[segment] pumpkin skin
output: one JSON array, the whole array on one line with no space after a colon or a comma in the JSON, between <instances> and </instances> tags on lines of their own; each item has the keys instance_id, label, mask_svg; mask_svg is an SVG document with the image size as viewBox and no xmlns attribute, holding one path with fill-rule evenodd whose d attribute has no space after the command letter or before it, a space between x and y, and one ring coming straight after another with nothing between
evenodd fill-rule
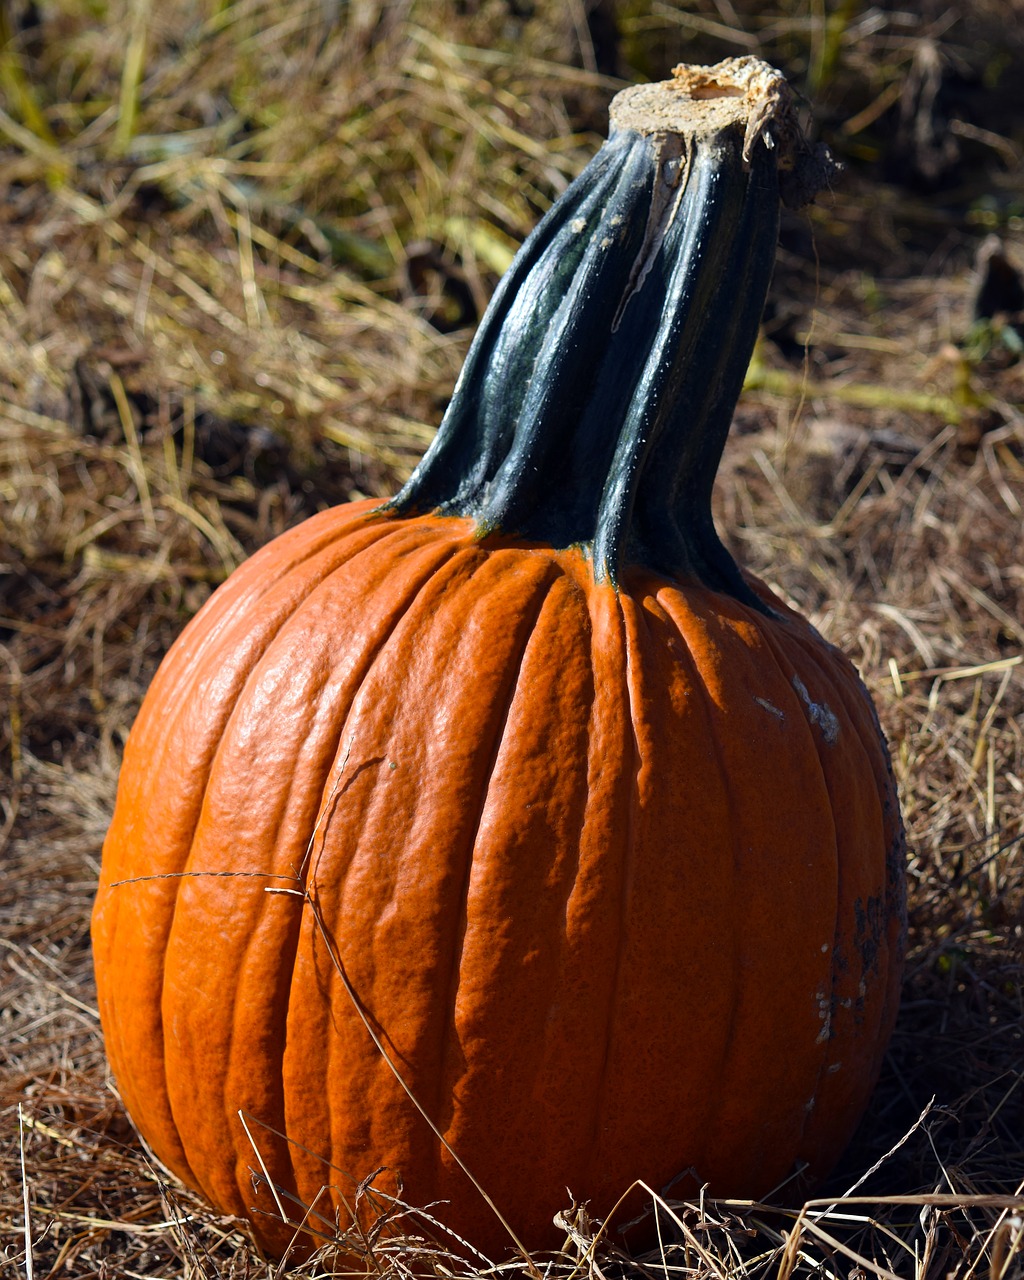
<instances>
[{"instance_id":1,"label":"pumpkin skin","mask_svg":"<svg viewBox=\"0 0 1024 1280\"><path fill-rule=\"evenodd\" d=\"M619 591L597 583L579 552L478 544L467 520L382 518L364 503L323 513L247 561L184 632L160 671L129 740L93 928L109 1057L130 1114L170 1169L231 1213L249 1212L255 1157L235 1112L247 1111L271 1176L307 1204L333 1179L351 1197L354 1183L383 1163L400 1173L411 1204L448 1200L442 1220L487 1252L508 1247L505 1233L411 1105L364 1028L304 900L267 892L304 868L347 975L416 1096L519 1233L533 1247L555 1243L551 1217L573 1191L606 1213L634 1176L660 1187L689 1165L721 1195L763 1195L807 1160L813 1176L830 1168L862 1112L895 1011L901 924L900 820L873 711L849 662L776 600L780 623L721 595L635 572Z\"/></svg>"},{"instance_id":2,"label":"pumpkin skin","mask_svg":"<svg viewBox=\"0 0 1024 1280\"><path fill-rule=\"evenodd\" d=\"M887 753L870 700L849 661L750 575L665 571L629 554L598 564L593 541L553 546L528 524L514 537L472 503L455 514L413 487L403 506L364 502L325 512L275 540L238 569L183 632L154 679L127 745L92 925L97 987L110 1064L130 1115L160 1160L224 1211L249 1216L266 1247L281 1251L293 1235L251 1173L263 1166L295 1222L307 1207L348 1227L359 1182L384 1167L375 1184L434 1211L449 1228L493 1258L509 1251L509 1234L412 1103L362 1021L365 1013L411 1092L529 1249L552 1247L562 1238L551 1219L575 1195L602 1217L635 1178L660 1188L688 1169L717 1196L764 1196L804 1165L812 1181L830 1170L864 1111L896 1013L905 920L902 829ZM688 547L694 563L715 566L719 549L701 516Z\"/></svg>"}]
</instances>

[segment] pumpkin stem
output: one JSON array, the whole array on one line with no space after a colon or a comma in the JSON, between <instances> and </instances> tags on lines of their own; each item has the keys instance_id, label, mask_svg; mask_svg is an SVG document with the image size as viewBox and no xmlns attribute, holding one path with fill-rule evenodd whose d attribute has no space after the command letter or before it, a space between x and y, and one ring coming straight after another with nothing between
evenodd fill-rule
<instances>
[{"instance_id":1,"label":"pumpkin stem","mask_svg":"<svg viewBox=\"0 0 1024 1280\"><path fill-rule=\"evenodd\" d=\"M812 152L796 123L791 93L781 75L754 58L736 58L709 68L676 67L672 81L628 89L612 100L610 139L527 239L491 301L435 440L417 470L388 508L402 512L436 510L475 519L481 538L498 533L561 547L580 545L590 554L596 577L616 584L625 565L635 562L671 576L693 575L710 587L756 602L713 527L710 492L755 340L774 261L781 197L803 203L827 181L831 165L826 154Z\"/></svg>"}]
</instances>

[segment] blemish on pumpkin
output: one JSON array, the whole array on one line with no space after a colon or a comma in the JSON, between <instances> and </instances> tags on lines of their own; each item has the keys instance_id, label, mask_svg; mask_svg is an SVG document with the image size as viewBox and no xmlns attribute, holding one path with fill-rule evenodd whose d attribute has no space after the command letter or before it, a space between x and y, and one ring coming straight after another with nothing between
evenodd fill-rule
<instances>
[{"instance_id":1,"label":"blemish on pumpkin","mask_svg":"<svg viewBox=\"0 0 1024 1280\"><path fill-rule=\"evenodd\" d=\"M860 952L861 969L865 974L874 972L878 969L879 953L885 933L885 914L883 902L878 896L870 896L866 902L858 898L854 904L856 927L856 943Z\"/></svg>"},{"instance_id":2,"label":"blemish on pumpkin","mask_svg":"<svg viewBox=\"0 0 1024 1280\"><path fill-rule=\"evenodd\" d=\"M838 1072L841 1068L842 1064L840 1062L836 1062L829 1065L827 1069L827 1074L834 1074Z\"/></svg>"},{"instance_id":3,"label":"blemish on pumpkin","mask_svg":"<svg viewBox=\"0 0 1024 1280\"><path fill-rule=\"evenodd\" d=\"M818 1008L818 1015L823 1024L820 1032L816 1039L815 1044L823 1044L831 1038L831 1027L832 1019L831 998L824 992L820 990L816 993Z\"/></svg>"},{"instance_id":4,"label":"blemish on pumpkin","mask_svg":"<svg viewBox=\"0 0 1024 1280\"><path fill-rule=\"evenodd\" d=\"M586 227L586 221L582 218L575 218L570 223L570 229L577 234L583 232Z\"/></svg>"},{"instance_id":5,"label":"blemish on pumpkin","mask_svg":"<svg viewBox=\"0 0 1024 1280\"><path fill-rule=\"evenodd\" d=\"M783 712L766 699L756 695L754 701L780 720L784 721L785 717Z\"/></svg>"},{"instance_id":6,"label":"blemish on pumpkin","mask_svg":"<svg viewBox=\"0 0 1024 1280\"><path fill-rule=\"evenodd\" d=\"M814 703L806 687L798 675L794 675L792 683L794 688L807 707L810 720L821 728L826 744L833 746L838 739L840 727L838 719L826 703Z\"/></svg>"},{"instance_id":7,"label":"blemish on pumpkin","mask_svg":"<svg viewBox=\"0 0 1024 1280\"><path fill-rule=\"evenodd\" d=\"M834 944L832 963L834 972L838 975L844 975L848 972L849 966L849 961L845 950L842 944L842 938L837 938Z\"/></svg>"}]
</instances>

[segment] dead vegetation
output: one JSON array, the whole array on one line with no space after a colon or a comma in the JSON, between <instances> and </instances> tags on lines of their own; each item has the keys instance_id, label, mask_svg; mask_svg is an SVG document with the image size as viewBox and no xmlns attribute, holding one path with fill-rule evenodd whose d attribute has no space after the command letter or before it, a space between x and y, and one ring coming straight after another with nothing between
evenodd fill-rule
<instances>
[{"instance_id":1,"label":"dead vegetation","mask_svg":"<svg viewBox=\"0 0 1024 1280\"><path fill-rule=\"evenodd\" d=\"M662 75L671 64L757 51L785 67L848 169L837 192L786 220L773 292L719 487L719 514L741 561L776 585L861 666L891 740L910 836L911 944L900 1023L874 1103L825 1200L796 1208L660 1200L661 1250L629 1261L567 1204L565 1254L503 1269L567 1277L883 1276L1015 1280L1024 1275L1024 384L1019 268L1024 264L1024 40L1012 0L911 6L711 0L667 4L426 0L205 0L15 0L0 11L0 924L0 1277L342 1275L329 1257L280 1267L146 1159L108 1083L93 1003L87 917L122 744L147 681L181 625L246 553L323 504L388 491L413 465L440 417L477 317L517 243L598 144L608 98L625 78ZM365 1258L365 1273L472 1275L490 1268L450 1257L442 1226L389 1207L390 1228L435 1244L380 1233Z\"/></svg>"}]
</instances>

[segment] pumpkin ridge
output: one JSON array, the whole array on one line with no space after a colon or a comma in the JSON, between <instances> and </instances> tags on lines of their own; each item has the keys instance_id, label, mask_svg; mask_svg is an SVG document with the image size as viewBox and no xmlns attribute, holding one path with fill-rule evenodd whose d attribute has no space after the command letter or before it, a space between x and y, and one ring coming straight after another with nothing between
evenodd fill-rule
<instances>
[{"instance_id":1,"label":"pumpkin ridge","mask_svg":"<svg viewBox=\"0 0 1024 1280\"><path fill-rule=\"evenodd\" d=\"M830 913L832 918L827 961L823 966L822 983L813 994L817 996L819 1013L823 1014L821 1035L828 1035L835 998L836 974L836 957L841 937L840 907L842 898L844 860L841 854L841 844L832 801L833 791L824 763L819 738L808 719L800 698L793 686L794 670L787 672L778 659L779 636L775 627L764 626L754 610L744 610L766 646L768 658L778 669L791 694L791 701L780 708L790 724L794 720L803 727L803 734L808 745L807 755L816 767L820 791L825 798L823 806L832 831L829 866L834 869L833 905ZM810 1094L798 1118L798 1132L794 1135L793 1150L798 1153L802 1150L805 1132L813 1117L821 1087L828 1065L830 1038L823 1042L813 1077L809 1082ZM780 963L786 964L786 957L779 956Z\"/></svg>"},{"instance_id":2,"label":"pumpkin ridge","mask_svg":"<svg viewBox=\"0 0 1024 1280\"><path fill-rule=\"evenodd\" d=\"M879 751L871 750L860 726L865 710L864 699L851 697L863 686L851 662L837 649L823 640L798 614L784 633L765 628L765 638L773 658L791 684L799 671L812 665L830 698L842 706L845 725L853 727L853 741L842 743L844 750L856 750L873 785L863 787L863 792L876 809L877 823L884 843L887 824L878 786L884 785L874 764ZM815 743L836 831L837 873L836 928L832 954L829 1018L829 1037L822 1054L814 1100L817 1104L833 1075L850 1067L837 1056L851 1048L849 1031L839 1036L845 1002L852 997L837 995L841 971L851 964L847 956L849 939L844 924L844 907L849 895L844 869L857 864L844 854L838 817L843 792L830 780L834 775L845 784L852 771L845 767L835 775L826 766L826 753L835 750L840 744L818 743L821 733L815 732L802 707L801 714ZM859 1028L860 1034L870 1045L887 1035L894 1009L889 990L873 1002L874 1014L871 1025ZM861 968L861 986L870 980L872 972L883 974L892 970L886 929L893 905L886 901L879 953L873 965ZM817 1122L818 1105L807 1112L801 1134L801 1144ZM782 641L792 642L800 652L800 663L793 661ZM863 824L865 815L857 803L856 819ZM851 676L858 682L853 690L848 682ZM877 842L861 840L866 848ZM875 1070L876 1076L881 1065L880 1059ZM826 1104L826 1111L836 1111Z\"/></svg>"},{"instance_id":3,"label":"pumpkin ridge","mask_svg":"<svg viewBox=\"0 0 1024 1280\"><path fill-rule=\"evenodd\" d=\"M885 883L888 915L895 915L901 926L901 938L906 934L906 894L903 873L905 846L905 833L898 802L898 791L888 747L874 703L854 664L836 646L828 645L826 650L816 649L807 634L797 633L804 656L821 666L823 652L830 652L836 661L848 667L856 680L850 685L840 681L835 682L839 695L844 701L846 713L856 730L868 766L876 781L875 799L879 806L882 834L892 833L886 841L887 861L890 874ZM892 874L894 863L900 874Z\"/></svg>"},{"instance_id":4,"label":"pumpkin ridge","mask_svg":"<svg viewBox=\"0 0 1024 1280\"><path fill-rule=\"evenodd\" d=\"M690 602L685 615L676 606L683 602L670 590L662 589L653 597L678 632L689 671L688 686L697 694L714 763L713 768L730 815L735 813L735 795L715 732L716 716L698 652L691 631L692 622L699 618ZM729 984L728 1012L724 1019L724 1035L717 1053L718 1065L708 1079L719 1079L731 1055L740 1000L742 956L734 947L729 956L730 979ZM714 1145L714 1132L719 1114L706 1107L700 1129L700 1137L694 1142L691 1162L700 1182L707 1178L699 1166L699 1161ZM731 883L743 889L738 870L742 861L738 845L739 836L734 823L730 827L732 834L732 866ZM727 968L721 957L716 956L716 972L719 976ZM703 1099L693 1099L692 1105L701 1106Z\"/></svg>"},{"instance_id":5,"label":"pumpkin ridge","mask_svg":"<svg viewBox=\"0 0 1024 1280\"><path fill-rule=\"evenodd\" d=\"M778 1005L764 988L766 971L757 952L773 939L775 952L792 943L796 925L782 913L766 921L751 910L760 895L775 903L774 912L795 911L793 900L767 851L785 848L786 830L774 814L766 815L768 826L762 831L762 816L732 784L751 767L763 768L754 741L739 754L721 744L714 727L742 711L737 692L747 689L757 702L760 688L765 726L787 722L800 713L796 695L780 671L774 682L761 686L758 662L743 631L750 629L761 638L776 625L761 611L708 591L689 592L685 598L669 586L657 591L656 602L672 619L692 663L689 685L697 690L708 730L706 735L727 807L732 850L732 895L737 915L729 990L732 1011L719 1017L726 1030L714 1076L721 1084L719 1109L703 1125L704 1138L692 1147L707 1164L697 1169L700 1178L714 1180L718 1149L747 1130L743 1155L750 1178L780 1180L789 1173L784 1157L798 1155L795 1138L786 1137L784 1146L762 1136L756 1111L746 1097L751 1088L750 1065L766 1052L766 1042L814 1034L812 998L831 981L831 961L802 950L799 956L778 955L780 965L801 965L801 988L807 987L806 1008L792 1002ZM806 844L812 828L828 811L828 792L823 778L816 792L816 818L804 817L793 835ZM835 933L835 910L816 906L809 928L823 930L831 948ZM793 768L821 768L809 731L801 735L800 763L793 759ZM810 1091L818 1069L813 1065L789 1082L791 1092ZM725 703L718 705L719 665L740 681L738 690L724 684ZM797 872L809 889L808 870ZM709 620L723 627L721 634L708 627ZM797 1065L807 1061L807 1053L794 1057ZM716 973L727 967L716 957ZM792 1121L801 1119L794 1103ZM761 997L751 993L761 984Z\"/></svg>"},{"instance_id":6,"label":"pumpkin ridge","mask_svg":"<svg viewBox=\"0 0 1024 1280\"><path fill-rule=\"evenodd\" d=\"M451 1051L441 1086L454 1102L445 1134L518 1232L541 1239L550 1234L550 1216L564 1196L566 1183L579 1188L580 1137L590 1120L589 1105L579 1109L572 1079L584 1085L590 1076L578 1059L593 1059L593 1003L579 999L600 967L584 943L585 969L581 974L579 942L580 911L574 912L566 933L566 902L578 885L580 815L593 794L587 787L581 751L594 694L593 672L587 657L589 571L575 554L554 556L559 568L532 627L509 700L504 730L496 747L474 849L459 967L459 989ZM436 1193L464 1201L459 1217L449 1225L474 1240L499 1239L498 1249L509 1243L481 1200L467 1209L465 1199L477 1198L448 1159L441 1160L444 1183ZM506 1146L506 1158L495 1169L489 1150L497 1140ZM599 840L591 830L588 853L591 867ZM593 924L593 913L583 904L582 930Z\"/></svg>"},{"instance_id":7,"label":"pumpkin ridge","mask_svg":"<svg viewBox=\"0 0 1024 1280\"><path fill-rule=\"evenodd\" d=\"M286 1196L296 1194L297 1188L290 1158L290 1144L284 1136L284 1087L280 1065L284 1045L275 1053L276 1063L271 1064L269 1047L262 1043L259 1066L272 1094L268 1105L274 1109L259 1115L247 1110L246 1119L252 1131L259 1159L269 1172L275 1187ZM252 1187L257 1159L244 1134L238 1135L239 1121L238 1108L232 1105L230 1083L236 1071L239 1054L243 1055L251 1071L253 1046L246 1016L249 1011L239 1001L235 1004L231 1035L225 1049L226 1065L222 1098L224 1103L223 1131L236 1134L234 1173L244 1212L249 1208L244 1192ZM269 912L287 913L288 921L278 956L284 972L290 973L292 960L301 934L303 904L296 898L270 894L238 966L244 972L249 969L251 953L258 945L256 932ZM271 1024L277 1029L283 1028L291 984L278 982L276 990L279 1017Z\"/></svg>"},{"instance_id":8,"label":"pumpkin ridge","mask_svg":"<svg viewBox=\"0 0 1024 1280\"><path fill-rule=\"evenodd\" d=\"M339 726L334 749L320 784L316 824L321 829L320 852L316 854L311 838L310 853L301 870L306 892L314 892L319 865L330 823L330 815L357 774L372 761L361 761L343 786L338 786L348 764L346 739L350 716L377 661L397 629L406 623L425 587L436 586L442 572L455 573L468 561L468 576L460 581L465 586L484 559L478 549L443 526L429 530L431 537L400 551L402 559L439 542L446 556L410 583L406 595L391 605L389 626L376 636L372 649L367 649L362 675L353 678L346 705L335 709L333 716ZM285 1131L285 1094L284 1063L287 1046L287 1026L285 1022L276 1061L281 1102L278 1129ZM294 947L287 958L288 985L290 992L295 980L295 959L301 940L301 925L294 935ZM292 1156L297 1154L296 1144L288 1142L289 1166L293 1186L298 1189L302 1175ZM333 1041L328 1037L326 1048L326 1070L328 1074ZM344 893L346 867L338 877L340 893ZM334 947L339 946L336 934L332 931ZM307 1151L315 1159L321 1159L316 1151ZM358 1179L350 1175L354 1191ZM324 1161L326 1169L337 1169Z\"/></svg>"},{"instance_id":9,"label":"pumpkin ridge","mask_svg":"<svg viewBox=\"0 0 1024 1280\"><path fill-rule=\"evenodd\" d=\"M903 856L892 851L905 845L905 834L897 800L897 788L889 749L874 702L855 665L840 649L822 639L812 627L797 615L797 621L805 624L794 632L804 655L820 667L823 652L832 653L835 661L849 668L855 679L852 690L839 680L835 682L848 714L857 731L869 766L877 781L883 828L893 827L890 857L898 866L900 874L895 879L895 891L893 895L893 909L905 915L905 882L902 875ZM819 640L823 648L816 647L813 639Z\"/></svg>"},{"instance_id":10,"label":"pumpkin ridge","mask_svg":"<svg viewBox=\"0 0 1024 1280\"><path fill-rule=\"evenodd\" d=\"M571 810L571 832L566 869L557 896L559 907L558 929L551 938L552 945L558 949L554 967L558 978L553 985L560 1027L568 1018L560 1012L567 1002L575 1006L577 1035L579 1031L578 1014L589 1002L573 997L573 985L578 982L577 951L580 936L587 928L578 918L579 902L577 895L581 882L586 880L592 861L588 847L588 820L592 823L590 806L594 793L592 774L603 766L594 749L595 721L598 714L598 694L595 664L595 643L590 595L594 590L588 566L582 574L576 564L568 575L574 589L570 596L580 639L572 638L573 651L583 655L581 665L586 674L586 698L585 723L581 735L583 746L576 758L575 772L582 782ZM566 1043L575 1044L571 1037L549 1031L544 1038L537 1078L539 1082L552 1073L556 1061L558 1075L564 1078L566 1071ZM558 1189L564 1193L585 1186L588 1178L589 1145L581 1140L573 1144L575 1160L572 1173L566 1168L564 1182ZM594 982L596 965L590 964L587 979ZM621 826L613 821L605 825L617 833ZM560 681L565 682L565 665L559 671ZM554 1011L549 992L549 1021ZM592 1140L594 1128L592 1124L587 1138ZM590 1005L600 1005L600 1000L593 1000ZM578 1133L583 1134L584 1126L578 1126Z\"/></svg>"},{"instance_id":11,"label":"pumpkin ridge","mask_svg":"<svg viewBox=\"0 0 1024 1280\"><path fill-rule=\"evenodd\" d=\"M443 1031L438 1048L437 1093L433 1101L431 1115L439 1129L448 1134L457 1108L458 1076L453 1077L449 1065L452 1041L458 1028L457 1009L469 915L469 897L477 845L495 770L509 723L510 711L518 690L528 645L535 625L558 579L560 566L552 558L549 573L535 584L528 619L521 617L514 670L510 662L500 708L495 708L488 760L484 770L472 833L469 837L459 897L458 922L454 928L455 944L452 948L448 988L438 1008ZM439 1145L434 1151L439 1167L449 1158Z\"/></svg>"},{"instance_id":12,"label":"pumpkin ridge","mask_svg":"<svg viewBox=\"0 0 1024 1280\"><path fill-rule=\"evenodd\" d=\"M281 624L267 640L233 700L230 713L220 731L205 777L188 848L183 864L183 872L189 876L203 870L195 866L197 836L211 786L221 768L231 769L233 763L224 756L225 742L237 717L247 710L254 690L280 655L277 647L290 627L300 627L302 613L314 601L331 595L339 576L349 577L360 572L362 557L374 554L379 558L378 577L393 582L393 571L389 570L388 542L412 542L413 546L397 548L405 562L418 553L421 561L407 585L405 594L391 600L380 622L386 637L397 625L409 601L458 553L459 547L432 531L430 538L423 538L423 529L405 530L397 520L390 529L384 528L380 537L360 546L353 555L340 560L329 572L315 581L281 620ZM240 1131L235 1106L228 1096L234 1066L229 1039L226 1049L226 1062L220 1081L224 1109L223 1140L235 1149L238 1166L238 1192L244 1197L249 1182L248 1165L254 1159L248 1141ZM281 1155L281 1140L272 1135L271 1129L284 1130L283 1101L279 1114L257 1116L265 1128L261 1152L273 1167L275 1159L265 1148L273 1148L285 1168L290 1168L290 1162ZM234 967L234 972L246 972L246 952L258 935L260 922L266 919L265 913L279 910L281 901L274 895L262 895L262 885L258 887L263 908L252 923L256 932L246 942ZM192 887L180 881L167 920L164 953L184 926L177 920L183 902L182 891ZM193 1082L188 1079L185 1093L175 1100L173 1087L168 1089L168 1105L176 1126L184 1126L193 1109L186 1092ZM285 772L287 790L278 799L274 832L275 847L280 834L280 823L287 813L295 772ZM364 659L370 662L382 642L379 632L366 647ZM298 944L297 922L286 931L292 942L288 972L294 959L294 949ZM358 678L351 673L346 681L350 686L347 702L349 707L358 690ZM323 770L325 777L329 775L340 748L340 737ZM280 1064L283 1054L283 1044L277 1055L276 1077L281 1078ZM190 1165L193 1182L200 1183L205 1179ZM205 1086L208 1101L214 1086L212 1077ZM273 1093L283 1099L283 1081L280 1089L274 1088ZM338 537L345 541L349 531L344 527ZM335 708L331 718L338 718L342 709ZM283 996L290 984L282 982L281 992ZM288 1181L275 1170L275 1180ZM287 875L289 868L281 868L276 874ZM261 1061L261 1068L269 1066L265 1057ZM271 869L257 868L256 875ZM218 881L209 886L215 890Z\"/></svg>"},{"instance_id":13,"label":"pumpkin ridge","mask_svg":"<svg viewBox=\"0 0 1024 1280\"><path fill-rule=\"evenodd\" d=\"M804 724L828 803L826 807L831 816L833 860L836 876L834 919L825 987L820 988L821 1008L826 1014L821 1033L827 1036L823 1044L810 1098L805 1108L796 1145L798 1150L804 1146L805 1135L812 1124L823 1082L833 1064L835 1037L833 1026L837 996L837 965L842 945L841 909L843 898L845 864L834 802L834 789L826 769L819 738L808 718L799 693L794 686L794 678L798 678L794 664L785 657L780 633L776 628L759 626L756 619L752 619L766 646L768 656L793 694L791 705L798 722ZM799 626L804 620L778 615L786 629L782 635L799 643ZM836 692L834 679L826 679L830 691ZM824 750L833 749L826 742ZM787 624L798 624L791 629Z\"/></svg>"},{"instance_id":14,"label":"pumpkin ridge","mask_svg":"<svg viewBox=\"0 0 1024 1280\"><path fill-rule=\"evenodd\" d=\"M589 1158L586 1167L590 1171L600 1167L603 1136L601 1130L606 1111L615 1047L615 1014L621 1005L625 945L631 931L632 919L631 906L635 873L637 812L639 803L639 775L643 764L635 721L637 711L633 683L639 658L636 644L630 642L630 629L622 596L613 589L610 606L618 621L618 632L623 657L620 696L627 732L625 736L631 755L618 762L619 775L630 779L625 794L625 824L616 823L615 829L622 833L622 851L615 854L623 861L615 942L615 959L607 1004L608 1014L605 1025L604 1051L600 1071L594 1083L593 1125ZM599 598L609 601L609 593L598 584Z\"/></svg>"},{"instance_id":15,"label":"pumpkin ridge","mask_svg":"<svg viewBox=\"0 0 1024 1280\"><path fill-rule=\"evenodd\" d=\"M130 762L136 753L143 750L152 729L158 731L155 760L142 779L141 793L148 798L169 759L177 765L175 730L192 709L186 696L195 686L198 671L201 675L218 654L228 650L234 658L247 649L255 664L295 610L281 609L270 627L255 628L248 616L239 628L232 598L228 595L226 612L218 599L219 612L202 611L182 633L154 683L154 689L173 710L171 716L153 722L141 715L130 733L122 777L131 777ZM194 816L189 834L183 831L176 844L181 853L158 875L179 876L186 870L214 759L237 698L229 692L222 700L226 710L218 726L211 730L203 760L188 772L194 799L190 809ZM181 1145L169 1097L164 1059L163 1015L159 1015L148 1033L153 1041L152 1063L159 1063L160 1086L157 1106L167 1113L160 1124L172 1126L174 1151L160 1153L186 1181L195 1181L195 1175ZM120 910L123 896L132 886L123 885L97 899L104 905L96 917L108 957L124 945ZM117 880L133 878L137 871L132 858L125 867L115 864L112 856L121 833L113 825L105 847L101 887ZM156 972L151 976L155 989L162 989L166 939L170 934L180 881L166 880L164 892L172 904L160 913L165 923ZM111 1009L106 1032L111 1059L124 1061L124 1039L120 1020ZM131 1097L131 1076L122 1085L128 1095L126 1103L134 1116L146 1115L155 1099L151 1088L145 1102ZM148 862L142 870L150 876L154 870ZM241 644L235 639L235 630L242 631ZM244 687L244 676L232 688ZM256 615L263 625L267 621L263 614ZM107 970L106 964L100 965L101 977ZM97 936L98 951L105 949ZM110 917L100 926L103 913Z\"/></svg>"},{"instance_id":16,"label":"pumpkin ridge","mask_svg":"<svg viewBox=\"0 0 1024 1280\"><path fill-rule=\"evenodd\" d=\"M479 637L494 591L501 593L495 622L520 607L514 602L537 595L553 572L551 557L483 547L460 536L456 565L448 561L446 583L433 578L402 612L396 627L377 650L352 699L340 736L346 752L352 744L351 768L373 756L381 760L379 772L395 786L411 776L416 796L373 808L375 789L365 777L367 791L352 792L322 828L319 849L326 854L309 870L327 890L321 902L325 926L339 945L339 954L364 1007L379 1022L386 1042L390 1040L388 957L391 936L362 918L347 923L348 902L366 896L359 887L377 858L387 859L377 883L377 923L389 914L400 886L428 854L429 828L419 828L418 815L428 815L443 777L436 754L418 783L416 758L406 759L401 745L414 740L430 752L432 714L446 705L441 683L451 677L451 665L432 661L421 671L414 660L417 652L431 655L445 634L466 642L466 621L471 620ZM360 1026L334 1057L331 1039L319 1026L326 1013L289 1024L285 1063L288 1075L304 1069L311 1045L326 1037L329 1056L318 1079L344 1078L344 1062L358 1063L359 1082L292 1113L290 1131L309 1148L328 1148L331 1134L336 1152L349 1152L342 1162L354 1162L352 1138L346 1126L352 1115L399 1109L418 1130L411 1145L400 1139L410 1162L409 1194L425 1158L422 1151L434 1141ZM420 1040L431 1033L420 1025L410 1046L412 1074L392 1039L389 1052L429 1112L434 1102L421 1086L432 1074L424 1068ZM297 1151L296 1170L306 1200L319 1189L318 1168ZM330 972L324 972L325 992L341 1017L349 1006L349 996ZM293 1010L300 1011L315 993L294 987L311 968L308 959L293 972ZM445 901L428 887L423 909L449 916ZM483 638L457 658L459 671L471 672ZM408 1017L418 1019L422 1011L417 986ZM391 957L398 969L412 962L407 943L405 953ZM532 624L532 608L516 624L528 634ZM509 679L500 665L490 660L496 678ZM449 858L449 851L437 850L437 866ZM464 678L460 685L470 698L474 686ZM307 953L311 945L308 926L302 946ZM426 1186L422 1199L434 1199L433 1188ZM371 1171L352 1167L353 1178ZM385 757L400 768L389 773ZM438 936L447 943L447 925Z\"/></svg>"}]
</instances>

